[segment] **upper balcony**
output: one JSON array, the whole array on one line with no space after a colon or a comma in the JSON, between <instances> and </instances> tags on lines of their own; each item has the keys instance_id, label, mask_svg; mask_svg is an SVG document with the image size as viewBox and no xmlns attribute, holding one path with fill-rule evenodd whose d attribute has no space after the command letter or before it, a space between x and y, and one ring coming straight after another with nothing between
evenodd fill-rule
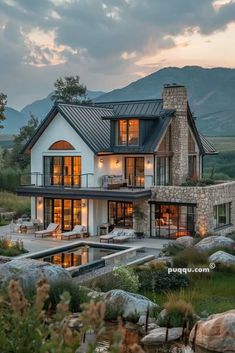
<instances>
[{"instance_id":1,"label":"upper balcony","mask_svg":"<svg viewBox=\"0 0 235 353\"><path fill-rule=\"evenodd\" d=\"M18 195L25 196L62 197L74 198L95 199L124 200L132 201L141 198L150 197L151 193L151 189L154 185L153 175L129 176L127 180L123 175L104 175L97 180L97 176L92 173L89 173L77 175L73 174L69 175L61 174L44 174L37 172L22 174L20 186L17 191Z\"/></svg>"}]
</instances>

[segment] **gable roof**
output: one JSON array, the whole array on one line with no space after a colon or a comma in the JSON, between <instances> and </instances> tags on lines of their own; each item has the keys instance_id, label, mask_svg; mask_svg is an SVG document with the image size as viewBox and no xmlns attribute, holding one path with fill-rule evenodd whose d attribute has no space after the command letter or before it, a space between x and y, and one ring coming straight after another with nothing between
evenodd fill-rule
<instances>
[{"instance_id":1,"label":"gable roof","mask_svg":"<svg viewBox=\"0 0 235 353\"><path fill-rule=\"evenodd\" d=\"M56 103L41 124L35 133L24 147L23 152L30 150L47 127L59 112L70 125L91 149L95 153L103 152L118 153L153 153L161 138L172 120L175 111L172 109L163 109L163 99L153 99L151 100L125 101L119 102L107 102L95 103L91 105L72 104L62 103ZM134 146L130 147L118 146L111 148L110 143L110 120L121 118L119 117L150 119L154 122L154 127L144 142L143 146ZM193 131L201 153L204 154L214 154L217 152L206 138L198 133L194 120L188 105L188 117L189 123Z\"/></svg>"}]
</instances>

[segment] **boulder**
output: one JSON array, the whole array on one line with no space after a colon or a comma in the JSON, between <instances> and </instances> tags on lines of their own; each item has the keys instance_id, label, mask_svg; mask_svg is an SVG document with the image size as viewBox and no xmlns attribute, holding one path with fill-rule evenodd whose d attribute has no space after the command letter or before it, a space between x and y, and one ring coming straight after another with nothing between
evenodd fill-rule
<instances>
[{"instance_id":1,"label":"boulder","mask_svg":"<svg viewBox=\"0 0 235 353\"><path fill-rule=\"evenodd\" d=\"M200 320L193 328L190 334L189 340L191 344L195 339L195 346L201 348L206 349L213 352L228 353L235 353L235 310L231 310L229 311L209 316L207 320ZM196 336L194 335L196 330ZM197 324L197 329L195 328Z\"/></svg>"},{"instance_id":2,"label":"boulder","mask_svg":"<svg viewBox=\"0 0 235 353\"><path fill-rule=\"evenodd\" d=\"M209 257L209 261L215 263L220 263L228 265L234 265L235 263L235 256L230 254L223 251L218 251L214 253Z\"/></svg>"},{"instance_id":3,"label":"boulder","mask_svg":"<svg viewBox=\"0 0 235 353\"><path fill-rule=\"evenodd\" d=\"M159 327L149 332L149 334L144 337L141 341L144 345L152 345L160 343L166 342L166 338L167 328L165 327ZM183 328L181 327L178 327L174 328L169 328L168 331L168 335L167 342L169 342L177 340L182 336Z\"/></svg>"},{"instance_id":4,"label":"boulder","mask_svg":"<svg viewBox=\"0 0 235 353\"><path fill-rule=\"evenodd\" d=\"M175 241L176 243L181 245L185 247L186 248L192 247L194 244L194 238L190 236L184 236L177 238Z\"/></svg>"},{"instance_id":5,"label":"boulder","mask_svg":"<svg viewBox=\"0 0 235 353\"><path fill-rule=\"evenodd\" d=\"M71 279L70 273L61 267L45 262L40 261L27 258L24 259L18 258L8 262L0 265L0 287L6 287L11 279L18 280L23 288L29 288L36 287L38 281L44 278L46 278L50 284L58 280L62 281Z\"/></svg>"},{"instance_id":6,"label":"boulder","mask_svg":"<svg viewBox=\"0 0 235 353\"><path fill-rule=\"evenodd\" d=\"M231 239L227 237L223 236L209 236L199 241L195 246L195 248L200 251L208 251L212 249L221 248L231 248L235 246L235 242Z\"/></svg>"},{"instance_id":7,"label":"boulder","mask_svg":"<svg viewBox=\"0 0 235 353\"><path fill-rule=\"evenodd\" d=\"M104 294L103 299L107 308L110 308L110 310L116 310L117 316L121 315L124 318L131 321L134 318L138 320L142 315L146 315L147 310L149 306L150 312L154 308L158 307L157 305L142 295L130 293L122 290L114 289Z\"/></svg>"}]
</instances>

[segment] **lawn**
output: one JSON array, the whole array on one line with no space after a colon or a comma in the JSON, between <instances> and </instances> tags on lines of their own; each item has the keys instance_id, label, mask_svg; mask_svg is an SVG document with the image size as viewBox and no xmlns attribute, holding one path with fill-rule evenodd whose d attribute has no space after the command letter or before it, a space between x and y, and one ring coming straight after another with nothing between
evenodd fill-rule
<instances>
[{"instance_id":1,"label":"lawn","mask_svg":"<svg viewBox=\"0 0 235 353\"><path fill-rule=\"evenodd\" d=\"M189 287L179 290L174 291L179 297L187 301L190 301L192 304L196 313L200 315L205 310L208 314L215 313L226 311L235 308L235 274L231 273L217 272L215 271L210 279L206 274L204 279L202 273L201 277L203 278L192 279ZM140 293L146 296L158 304L163 305L167 298L167 293L155 293L143 291L144 292Z\"/></svg>"}]
</instances>

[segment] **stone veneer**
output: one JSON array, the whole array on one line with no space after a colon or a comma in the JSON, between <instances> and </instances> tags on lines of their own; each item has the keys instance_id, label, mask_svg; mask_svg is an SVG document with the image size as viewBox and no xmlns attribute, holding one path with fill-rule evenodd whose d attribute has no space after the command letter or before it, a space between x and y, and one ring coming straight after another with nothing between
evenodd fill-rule
<instances>
[{"instance_id":1,"label":"stone veneer","mask_svg":"<svg viewBox=\"0 0 235 353\"><path fill-rule=\"evenodd\" d=\"M179 185L187 179L188 173L188 123L187 114L188 108L187 91L184 86L172 85L168 85L170 86L165 86L162 94L163 102L163 109L175 109L175 115L172 121L172 149L174 152L172 163L172 185Z\"/></svg>"},{"instance_id":2,"label":"stone veneer","mask_svg":"<svg viewBox=\"0 0 235 353\"><path fill-rule=\"evenodd\" d=\"M235 181L231 182L222 182L214 185L202 187L176 186L157 186L152 189L152 193L151 200L159 202L189 203L197 204L195 221L196 223L196 232L203 236L208 233L217 233L221 235L225 235L235 230ZM231 213L231 226L227 226L217 229L215 229L213 213L213 206L229 202L232 202ZM144 205L145 213L147 212L149 219L149 206ZM146 231L149 235L149 220Z\"/></svg>"}]
</instances>

